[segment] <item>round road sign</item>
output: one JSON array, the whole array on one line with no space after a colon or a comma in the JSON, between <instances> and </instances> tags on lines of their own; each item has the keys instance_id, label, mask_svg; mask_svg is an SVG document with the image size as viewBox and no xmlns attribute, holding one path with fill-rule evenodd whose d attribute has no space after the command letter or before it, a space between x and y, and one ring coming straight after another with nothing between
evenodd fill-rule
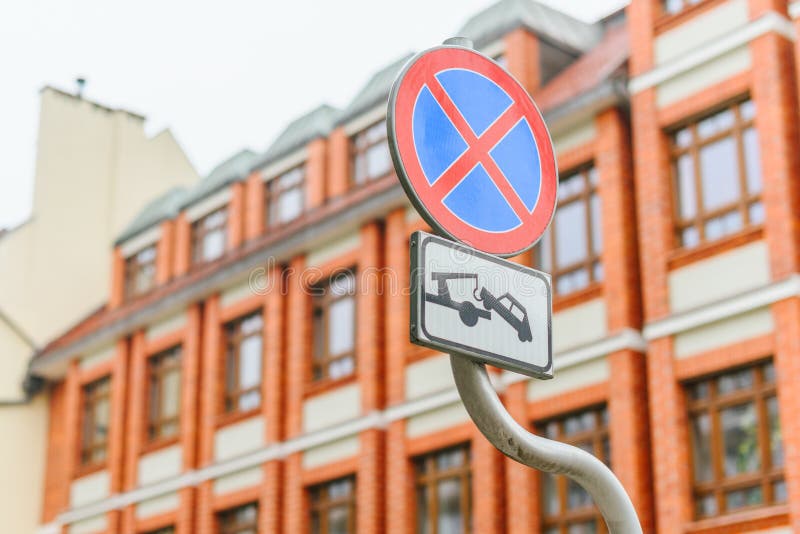
<instances>
[{"instance_id":1,"label":"round road sign","mask_svg":"<svg viewBox=\"0 0 800 534\"><path fill-rule=\"evenodd\" d=\"M387 126L394 164L407 195L429 225L442 234L485 252L507 257L521 253L535 244L548 226L555 211L558 181L557 170L552 142L542 117L529 95L511 75L488 57L468 48L444 45L427 50L411 59L395 80L390 97Z\"/></svg>"}]
</instances>

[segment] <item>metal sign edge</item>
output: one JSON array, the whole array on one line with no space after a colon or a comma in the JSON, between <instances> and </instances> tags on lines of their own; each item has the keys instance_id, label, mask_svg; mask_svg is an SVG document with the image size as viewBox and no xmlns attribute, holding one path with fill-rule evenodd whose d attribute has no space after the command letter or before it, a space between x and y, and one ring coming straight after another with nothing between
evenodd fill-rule
<instances>
[{"instance_id":1,"label":"metal sign edge","mask_svg":"<svg viewBox=\"0 0 800 534\"><path fill-rule=\"evenodd\" d=\"M554 378L554 365L552 347L552 284L548 274L528 267L501 259L456 241L449 240L439 236L416 230L410 237L411 284L410 335L413 343L434 349L465 356L480 363L486 363L533 378L547 380ZM424 312L420 299L420 288L424 288L425 275L423 245L430 240L441 242L446 246L461 249L466 253L517 271L532 275L543 280L548 289L547 300L548 361L546 367L532 364L521 364L516 360L497 354L484 351L466 346L429 335L424 326Z\"/></svg>"},{"instance_id":2,"label":"metal sign edge","mask_svg":"<svg viewBox=\"0 0 800 534\"><path fill-rule=\"evenodd\" d=\"M395 107L399 88L412 65L424 55L433 51L441 49L453 49L466 50L478 54L492 62L497 63L491 58L472 48L455 45L438 45L419 52L407 61L394 80L389 95L387 107L387 139L393 164L401 185L413 206L427 224L438 233L452 241L470 247L444 228L431 214L419 198L412 185L402 161L395 133ZM503 258L510 258L526 252L535 246L542 238L551 225L554 218L558 202L558 192L560 181L558 162L552 137L542 112L530 94L514 76L506 69L498 64L527 95L540 117L550 144L553 149L553 157L555 161L555 191L556 205L553 210L542 234L530 244L517 251L511 253L491 254ZM479 252L489 254L483 250Z\"/></svg>"}]
</instances>

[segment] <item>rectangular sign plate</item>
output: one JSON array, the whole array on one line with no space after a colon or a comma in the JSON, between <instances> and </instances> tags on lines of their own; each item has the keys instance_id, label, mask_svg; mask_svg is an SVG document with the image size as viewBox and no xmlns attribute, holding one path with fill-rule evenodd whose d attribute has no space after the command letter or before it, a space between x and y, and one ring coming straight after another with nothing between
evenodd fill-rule
<instances>
[{"instance_id":1,"label":"rectangular sign plate","mask_svg":"<svg viewBox=\"0 0 800 534\"><path fill-rule=\"evenodd\" d=\"M537 378L548 379L553 377L551 330L551 283L549 275L424 232L414 232L411 237L411 341L416 344L451 353L456 353L478 361Z\"/></svg>"}]
</instances>

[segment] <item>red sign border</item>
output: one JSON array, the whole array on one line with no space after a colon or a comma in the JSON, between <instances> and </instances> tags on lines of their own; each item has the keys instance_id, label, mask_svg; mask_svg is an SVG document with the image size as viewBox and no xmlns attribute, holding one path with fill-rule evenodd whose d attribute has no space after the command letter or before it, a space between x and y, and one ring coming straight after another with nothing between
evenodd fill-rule
<instances>
[{"instance_id":1,"label":"red sign border","mask_svg":"<svg viewBox=\"0 0 800 534\"><path fill-rule=\"evenodd\" d=\"M474 50L455 45L442 45L417 54L404 67L394 82L390 95L387 117L387 131L394 165L401 183L412 203L429 225L443 235L485 252L503 257L511 257L522 253L535 245L549 225L554 215L557 201L558 171L551 137L540 112L531 98L518 81L493 60ZM462 221L446 208L440 199L431 198L429 185L419 162L413 142L412 116L418 93L429 76L450 68L464 68L481 74L496 83L521 107L530 127L539 151L541 174L539 199L529 219L513 230L497 233L478 230ZM405 119L398 133L398 116Z\"/></svg>"}]
</instances>

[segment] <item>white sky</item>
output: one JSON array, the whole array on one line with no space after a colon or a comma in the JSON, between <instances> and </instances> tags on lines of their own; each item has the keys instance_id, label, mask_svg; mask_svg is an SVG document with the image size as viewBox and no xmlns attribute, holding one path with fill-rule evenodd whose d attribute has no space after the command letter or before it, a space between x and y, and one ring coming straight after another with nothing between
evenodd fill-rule
<instances>
[{"instance_id":1,"label":"white sky","mask_svg":"<svg viewBox=\"0 0 800 534\"><path fill-rule=\"evenodd\" d=\"M0 228L14 226L29 216L33 184L39 89L47 84L72 92L78 75L88 79L84 97L111 106L124 108L148 116L147 131L151 135L166 127L171 129L202 176L231 153L246 147L262 152L289 121L324 101L343 108L376 70L408 52L430 47L453 35L470 16L492 4L493 0L406 0L399 2L368 0L308 0L304 1L244 0L215 1L205 0L30 0L0 4ZM593 20L625 4L626 0L539 0L588 21Z\"/></svg>"}]
</instances>

